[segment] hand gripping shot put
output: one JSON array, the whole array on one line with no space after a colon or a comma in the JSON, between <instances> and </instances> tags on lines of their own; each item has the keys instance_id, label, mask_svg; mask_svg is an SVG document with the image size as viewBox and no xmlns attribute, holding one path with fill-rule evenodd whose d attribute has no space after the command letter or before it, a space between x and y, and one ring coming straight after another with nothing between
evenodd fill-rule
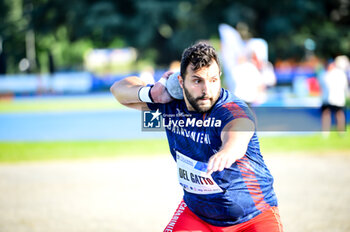
<instances>
[{"instance_id":1,"label":"hand gripping shot put","mask_svg":"<svg viewBox=\"0 0 350 232\"><path fill-rule=\"evenodd\" d=\"M183 92L179 82L178 77L181 74L178 72L171 74L166 82L166 88L170 95L175 99L181 100L184 99L183 94Z\"/></svg>"},{"instance_id":2,"label":"hand gripping shot put","mask_svg":"<svg viewBox=\"0 0 350 232\"><path fill-rule=\"evenodd\" d=\"M162 78L152 86L148 86L139 78L134 76L128 77L113 84L111 90L116 99L123 105L140 110L152 110L160 112L163 116L170 152L176 164L179 183L183 189L183 198L170 221L164 228L165 232L175 231L232 232L279 232L283 231L278 209L277 198L273 188L273 178L263 159L259 145L258 137L256 133L254 116L246 104L227 90L221 87L220 78L221 74L220 63L215 50L212 46L204 43L198 43L186 49L182 53L180 73L165 72Z\"/></svg>"}]
</instances>

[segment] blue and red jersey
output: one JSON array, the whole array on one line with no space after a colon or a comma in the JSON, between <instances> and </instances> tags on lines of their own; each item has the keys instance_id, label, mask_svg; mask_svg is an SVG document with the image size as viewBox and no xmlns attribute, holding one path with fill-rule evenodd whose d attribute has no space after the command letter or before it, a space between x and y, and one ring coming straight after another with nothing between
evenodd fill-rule
<instances>
[{"instance_id":1,"label":"blue and red jersey","mask_svg":"<svg viewBox=\"0 0 350 232\"><path fill-rule=\"evenodd\" d=\"M245 222L251 219L267 209L277 205L277 199L273 189L273 178L265 164L261 153L258 138L255 131L250 141L245 156L233 163L231 167L219 172L214 172L209 179L204 174L209 158L220 150L222 143L220 135L226 124L237 118L247 118L255 121L253 115L245 103L226 90L221 88L220 97L211 110L205 113L200 113L188 110L184 100L175 100L166 104L154 104L148 103L148 107L152 110L159 110L162 114L171 154L179 166L180 160L184 167L192 167L189 172L179 167L179 177L180 183L184 188L184 200L190 210L203 220L215 226L229 226ZM213 181L218 187L214 188Z\"/></svg>"}]
</instances>

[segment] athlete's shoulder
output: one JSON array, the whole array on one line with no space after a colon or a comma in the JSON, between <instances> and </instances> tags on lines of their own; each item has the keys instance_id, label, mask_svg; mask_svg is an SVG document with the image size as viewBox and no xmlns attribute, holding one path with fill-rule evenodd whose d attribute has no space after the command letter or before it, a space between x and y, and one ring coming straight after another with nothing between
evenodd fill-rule
<instances>
[{"instance_id":1,"label":"athlete's shoulder","mask_svg":"<svg viewBox=\"0 0 350 232\"><path fill-rule=\"evenodd\" d=\"M235 107L236 108L246 108L248 107L246 103L242 100L229 91L223 88L222 88L219 99L218 100L213 108L213 113L214 111L218 111L221 112L223 108L224 109Z\"/></svg>"},{"instance_id":2,"label":"athlete's shoulder","mask_svg":"<svg viewBox=\"0 0 350 232\"><path fill-rule=\"evenodd\" d=\"M227 118L228 116L232 119L237 118L248 118L253 119L252 114L247 104L229 91L225 89L222 89L221 92L220 96L217 102L213 108L212 112L211 114L217 118Z\"/></svg>"}]
</instances>

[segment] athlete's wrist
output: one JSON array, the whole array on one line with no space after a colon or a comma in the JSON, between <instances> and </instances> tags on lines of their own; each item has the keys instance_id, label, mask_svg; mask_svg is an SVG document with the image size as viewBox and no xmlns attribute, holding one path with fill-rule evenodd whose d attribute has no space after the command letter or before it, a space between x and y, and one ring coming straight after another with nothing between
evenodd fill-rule
<instances>
[{"instance_id":1,"label":"athlete's wrist","mask_svg":"<svg viewBox=\"0 0 350 232\"><path fill-rule=\"evenodd\" d=\"M153 86L154 85L146 85L148 86L144 86L139 89L138 93L138 97L141 102L152 103L154 103L154 101L151 94L151 90Z\"/></svg>"}]
</instances>

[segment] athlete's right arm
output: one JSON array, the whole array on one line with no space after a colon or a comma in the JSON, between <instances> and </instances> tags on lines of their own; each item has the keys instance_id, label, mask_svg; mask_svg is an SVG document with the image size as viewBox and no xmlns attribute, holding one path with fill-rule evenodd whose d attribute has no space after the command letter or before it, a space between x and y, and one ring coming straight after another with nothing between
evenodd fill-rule
<instances>
[{"instance_id":1,"label":"athlete's right arm","mask_svg":"<svg viewBox=\"0 0 350 232\"><path fill-rule=\"evenodd\" d=\"M122 104L128 107L136 109L141 110L149 109L146 102L140 101L139 93L140 89L145 87L146 85L141 79L135 76L131 76L116 82L111 86L110 90L116 99ZM170 96L165 87L161 82L156 82L152 88L151 86L150 93L153 103L167 103L173 100ZM165 72L162 77L163 79L167 80L172 73L173 72Z\"/></svg>"}]
</instances>

